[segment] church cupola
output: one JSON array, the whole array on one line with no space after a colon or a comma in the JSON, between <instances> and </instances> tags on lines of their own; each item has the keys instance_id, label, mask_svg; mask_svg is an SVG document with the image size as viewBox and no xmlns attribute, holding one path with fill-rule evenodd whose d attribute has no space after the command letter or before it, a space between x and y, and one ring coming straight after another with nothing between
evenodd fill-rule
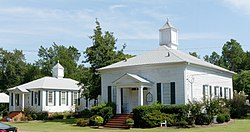
<instances>
[{"instance_id":1,"label":"church cupola","mask_svg":"<svg viewBox=\"0 0 250 132\"><path fill-rule=\"evenodd\" d=\"M58 63L53 67L52 72L53 77L59 78L63 78L64 76L64 70L63 66L59 63L59 60Z\"/></svg>"},{"instance_id":2,"label":"church cupola","mask_svg":"<svg viewBox=\"0 0 250 132\"><path fill-rule=\"evenodd\" d=\"M159 44L160 46L165 45L172 49L177 49L178 47L178 33L176 29L172 26L168 20L167 21L163 26L160 30L159 28Z\"/></svg>"}]
</instances>

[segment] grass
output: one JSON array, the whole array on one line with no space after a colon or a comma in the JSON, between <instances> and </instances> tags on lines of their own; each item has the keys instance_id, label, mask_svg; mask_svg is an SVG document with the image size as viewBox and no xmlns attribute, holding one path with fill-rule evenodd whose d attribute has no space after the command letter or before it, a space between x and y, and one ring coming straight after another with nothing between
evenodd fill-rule
<instances>
[{"instance_id":1,"label":"grass","mask_svg":"<svg viewBox=\"0 0 250 132\"><path fill-rule=\"evenodd\" d=\"M36 121L20 123L8 123L11 125L18 127L19 132L52 132L57 131L70 132L87 131L114 132L118 131L125 132L123 131L141 132L148 131L161 132L165 131L172 132L209 132L213 131L226 132L236 132L234 131L240 132L244 132L250 130L250 119L238 119L234 120L234 123L224 125L208 126L201 127L195 128L188 128L182 129L184 128L179 129L175 128L160 128L144 129L140 129L134 128L129 130L109 129L96 129L88 127L79 127L74 125L75 120L73 119L67 119L63 120L57 120L42 122L44 121Z\"/></svg>"}]
</instances>

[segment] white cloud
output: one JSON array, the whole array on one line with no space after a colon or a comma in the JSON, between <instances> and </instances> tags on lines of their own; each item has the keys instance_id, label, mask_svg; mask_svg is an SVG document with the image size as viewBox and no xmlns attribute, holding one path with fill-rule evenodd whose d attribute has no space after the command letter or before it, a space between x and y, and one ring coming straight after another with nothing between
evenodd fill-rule
<instances>
[{"instance_id":1,"label":"white cloud","mask_svg":"<svg viewBox=\"0 0 250 132\"><path fill-rule=\"evenodd\" d=\"M239 13L243 13L245 14L250 15L250 1L248 0L224 0L224 4L225 2L231 9L241 12Z\"/></svg>"},{"instance_id":2,"label":"white cloud","mask_svg":"<svg viewBox=\"0 0 250 132\"><path fill-rule=\"evenodd\" d=\"M128 7L126 5L122 4L118 4L116 5L112 5L108 8L111 10L114 10L118 8Z\"/></svg>"}]
</instances>

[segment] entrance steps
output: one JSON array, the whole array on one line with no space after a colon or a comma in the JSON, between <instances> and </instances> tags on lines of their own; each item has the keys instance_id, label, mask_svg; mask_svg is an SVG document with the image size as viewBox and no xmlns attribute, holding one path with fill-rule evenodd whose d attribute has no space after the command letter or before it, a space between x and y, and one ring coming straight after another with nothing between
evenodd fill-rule
<instances>
[{"instance_id":1,"label":"entrance steps","mask_svg":"<svg viewBox=\"0 0 250 132\"><path fill-rule=\"evenodd\" d=\"M130 127L126 124L126 120L129 118L132 118L133 115L131 114L116 114L113 118L104 125L104 127L109 128L128 128Z\"/></svg>"},{"instance_id":2,"label":"entrance steps","mask_svg":"<svg viewBox=\"0 0 250 132\"><path fill-rule=\"evenodd\" d=\"M9 119L10 122L19 121L22 116L24 115L23 112L19 111L12 111L9 115L2 119L1 121L6 122L8 121L9 118L10 120Z\"/></svg>"}]
</instances>

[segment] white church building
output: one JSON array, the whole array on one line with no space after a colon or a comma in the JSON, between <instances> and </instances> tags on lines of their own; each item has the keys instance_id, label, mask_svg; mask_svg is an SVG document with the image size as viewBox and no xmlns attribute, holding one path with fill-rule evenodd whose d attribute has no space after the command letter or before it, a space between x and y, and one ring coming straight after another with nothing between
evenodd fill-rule
<instances>
[{"instance_id":1,"label":"white church building","mask_svg":"<svg viewBox=\"0 0 250 132\"><path fill-rule=\"evenodd\" d=\"M64 78L64 69L62 65L58 63L53 67L52 72L53 76L51 77L44 77L15 87L8 89L9 93L9 110L10 112L15 111L24 111L25 108L30 108L39 112L42 111L46 111L51 113L56 112L73 111L78 110L75 108L83 109L87 108L90 106L88 101L87 103L83 98L80 98L81 90L81 86L80 86L78 81L68 78Z\"/></svg>"},{"instance_id":2,"label":"white church building","mask_svg":"<svg viewBox=\"0 0 250 132\"><path fill-rule=\"evenodd\" d=\"M178 50L178 32L168 21L166 23L159 31L159 47L153 50L137 56L99 69L101 76L101 93L103 102L115 102L117 106L117 113L127 113L132 112L132 109L136 106L149 105L157 102L163 104L186 104L190 101L196 100L200 100L205 97L218 98L224 98L228 99L233 97L233 93L232 76L236 73L204 61Z\"/></svg>"}]
</instances>

